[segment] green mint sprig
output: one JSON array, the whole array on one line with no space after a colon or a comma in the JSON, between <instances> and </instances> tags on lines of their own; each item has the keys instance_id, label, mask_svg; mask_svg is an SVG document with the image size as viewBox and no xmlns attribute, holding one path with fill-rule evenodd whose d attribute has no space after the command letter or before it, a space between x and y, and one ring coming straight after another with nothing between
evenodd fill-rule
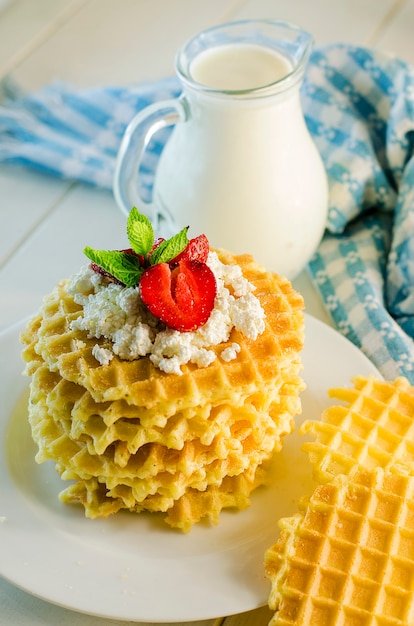
<instances>
[{"instance_id":1,"label":"green mint sprig","mask_svg":"<svg viewBox=\"0 0 414 626\"><path fill-rule=\"evenodd\" d=\"M150 265L155 265L161 263L168 262L173 259L185 249L188 243L187 231L189 227L185 227L178 233L167 240L161 242L153 251L149 259Z\"/></svg>"},{"instance_id":2,"label":"green mint sprig","mask_svg":"<svg viewBox=\"0 0 414 626\"><path fill-rule=\"evenodd\" d=\"M84 248L84 253L91 261L114 279L128 287L137 285L144 271L150 266L171 261L186 248L188 241L187 233L188 227L183 228L179 233L162 242L154 248L154 233L152 225L149 219L139 212L137 208L133 207L130 212L127 223L127 236L132 250L96 250L88 246Z\"/></svg>"},{"instance_id":3,"label":"green mint sprig","mask_svg":"<svg viewBox=\"0 0 414 626\"><path fill-rule=\"evenodd\" d=\"M148 254L152 247L154 242L154 233L152 225L149 219L144 215L140 213L136 207L133 207L129 215L127 223L127 234L130 245L134 252L145 257Z\"/></svg>"},{"instance_id":4,"label":"green mint sprig","mask_svg":"<svg viewBox=\"0 0 414 626\"><path fill-rule=\"evenodd\" d=\"M90 260L115 279L126 286L135 286L139 281L144 269L141 265L140 260L137 256L121 251L113 250L96 250L85 246L84 253Z\"/></svg>"}]
</instances>

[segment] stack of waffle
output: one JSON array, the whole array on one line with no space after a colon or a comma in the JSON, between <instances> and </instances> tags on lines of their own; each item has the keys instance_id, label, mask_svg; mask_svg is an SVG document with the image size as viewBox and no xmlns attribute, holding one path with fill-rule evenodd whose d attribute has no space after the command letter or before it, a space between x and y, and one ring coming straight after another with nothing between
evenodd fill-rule
<instances>
[{"instance_id":1,"label":"stack of waffle","mask_svg":"<svg viewBox=\"0 0 414 626\"><path fill-rule=\"evenodd\" d=\"M31 376L29 414L33 437L38 446L37 462L53 459L61 477L72 482L59 496L65 502L82 502L88 517L105 517L120 510L164 512L168 523L185 531L205 516L215 524L223 507L248 507L250 492L265 480L264 464L281 446L283 436L292 431L294 417L301 409L299 394L304 387L300 375L304 328L302 299L287 280L266 272L247 255L236 257L222 251L220 258L223 263L240 265L244 275L253 285L266 315L264 332L253 342L233 328L228 344L238 343L241 349L236 359L225 363L219 356L226 344L217 347L217 358L210 366L182 365L182 375L167 374L156 368L147 356L128 362L115 357L106 365L100 365L91 353L95 343L109 349L108 340L88 338L86 331L72 330L71 323L84 312L68 292L68 281L61 282L45 300L39 314L31 320L21 337L27 374Z\"/></svg>"},{"instance_id":2,"label":"stack of waffle","mask_svg":"<svg viewBox=\"0 0 414 626\"><path fill-rule=\"evenodd\" d=\"M305 422L302 430L315 436L315 440L305 444L319 485L310 498L303 500L296 515L280 520L281 538L265 553L266 571L272 585L268 605L275 611L271 626L409 626L414 624L414 390L403 377L389 383L371 378L357 378L353 389L333 389L330 395L348 404L330 406L318 422Z\"/></svg>"}]
</instances>

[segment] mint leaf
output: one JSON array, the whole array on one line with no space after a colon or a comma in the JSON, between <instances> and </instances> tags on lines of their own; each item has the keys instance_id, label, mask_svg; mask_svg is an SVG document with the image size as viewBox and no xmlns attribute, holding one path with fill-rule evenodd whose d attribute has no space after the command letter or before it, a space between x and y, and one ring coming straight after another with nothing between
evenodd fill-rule
<instances>
[{"instance_id":1,"label":"mint leaf","mask_svg":"<svg viewBox=\"0 0 414 626\"><path fill-rule=\"evenodd\" d=\"M90 260L126 286L129 287L137 285L143 272L139 259L134 255L121 251L96 250L86 246L84 253Z\"/></svg>"},{"instance_id":2,"label":"mint leaf","mask_svg":"<svg viewBox=\"0 0 414 626\"><path fill-rule=\"evenodd\" d=\"M180 232L169 239L161 243L153 252L150 257L150 264L154 265L172 260L186 248L188 241L187 233L188 227L184 227Z\"/></svg>"},{"instance_id":3,"label":"mint leaf","mask_svg":"<svg viewBox=\"0 0 414 626\"><path fill-rule=\"evenodd\" d=\"M149 219L144 215L140 213L136 207L133 207L129 214L127 225L127 234L131 247L137 254L145 256L150 252L154 241L154 233L152 225Z\"/></svg>"}]
</instances>

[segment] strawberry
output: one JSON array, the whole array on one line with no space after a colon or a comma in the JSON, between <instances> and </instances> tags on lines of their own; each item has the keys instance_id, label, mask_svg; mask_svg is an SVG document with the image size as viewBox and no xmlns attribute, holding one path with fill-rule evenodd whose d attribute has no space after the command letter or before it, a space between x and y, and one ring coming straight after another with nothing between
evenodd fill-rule
<instances>
[{"instance_id":1,"label":"strawberry","mask_svg":"<svg viewBox=\"0 0 414 626\"><path fill-rule=\"evenodd\" d=\"M135 287L139 286L142 300L152 314L170 328L182 331L192 331L203 325L208 319L214 306L216 294L216 282L214 274L207 264L209 252L208 238L204 234L189 240L187 236L188 226L166 240L160 238L154 240L154 233L151 221L134 206L130 212L127 225L127 234L131 247L123 250L97 250L87 246L83 251L91 262L91 268L114 282L127 287Z\"/></svg>"},{"instance_id":2,"label":"strawberry","mask_svg":"<svg viewBox=\"0 0 414 626\"><path fill-rule=\"evenodd\" d=\"M178 263L183 259L199 261L199 262L206 263L208 257L209 251L209 243L206 235L202 234L190 240L184 250L169 262L173 266Z\"/></svg>"},{"instance_id":3,"label":"strawberry","mask_svg":"<svg viewBox=\"0 0 414 626\"><path fill-rule=\"evenodd\" d=\"M193 331L207 322L213 308L216 295L216 283L214 274L206 264L199 261L183 257L173 268L167 263L160 263L146 269L140 278L140 291L142 300L152 314L170 328L181 331Z\"/></svg>"}]
</instances>

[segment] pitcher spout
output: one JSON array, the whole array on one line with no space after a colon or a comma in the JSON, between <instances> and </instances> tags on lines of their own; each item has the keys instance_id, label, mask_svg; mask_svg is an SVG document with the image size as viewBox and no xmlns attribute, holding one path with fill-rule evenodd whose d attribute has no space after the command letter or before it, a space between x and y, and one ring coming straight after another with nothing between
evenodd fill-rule
<instances>
[{"instance_id":1,"label":"pitcher spout","mask_svg":"<svg viewBox=\"0 0 414 626\"><path fill-rule=\"evenodd\" d=\"M211 28L192 38L184 44L177 54L175 63L176 71L184 89L206 93L212 95L245 98L258 98L284 91L301 83L314 43L312 35L292 23L269 19L262 20L242 20ZM247 55L249 46L264 56L261 62L261 72L247 76L248 69L243 62L243 54ZM218 55L217 63L224 64L223 58L227 57L229 70L226 74L226 81L222 83L215 77L209 76L205 69L206 65L214 67L212 56ZM231 73L231 64L235 67L245 67L246 78ZM277 57L279 61L279 69L275 71ZM227 53L231 46L231 54Z\"/></svg>"}]
</instances>

